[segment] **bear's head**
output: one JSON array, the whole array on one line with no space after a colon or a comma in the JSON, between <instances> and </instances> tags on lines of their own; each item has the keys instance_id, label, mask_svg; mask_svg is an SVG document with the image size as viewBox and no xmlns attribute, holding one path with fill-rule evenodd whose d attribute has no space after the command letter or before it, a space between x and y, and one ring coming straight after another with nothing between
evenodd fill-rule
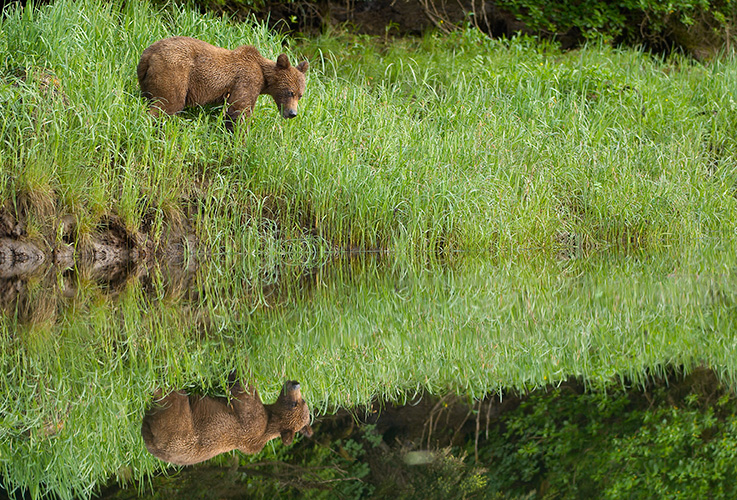
<instances>
[{"instance_id":1,"label":"bear's head","mask_svg":"<svg viewBox=\"0 0 737 500\"><path fill-rule=\"evenodd\" d=\"M285 118L293 118L297 116L297 104L299 100L303 95L305 90L305 74L309 66L308 61L304 61L296 66L292 67L286 54L280 54L277 59L275 70L266 83L267 83L266 93L272 96L281 114Z\"/></svg>"},{"instance_id":2,"label":"bear's head","mask_svg":"<svg viewBox=\"0 0 737 500\"><path fill-rule=\"evenodd\" d=\"M269 405L270 410L270 424L279 430L282 441L285 445L290 445L296 432L300 432L307 437L311 437L313 433L309 424L310 420L310 414L308 406L302 397L299 383L295 381L287 381L284 385L280 394L277 400L273 405Z\"/></svg>"}]
</instances>

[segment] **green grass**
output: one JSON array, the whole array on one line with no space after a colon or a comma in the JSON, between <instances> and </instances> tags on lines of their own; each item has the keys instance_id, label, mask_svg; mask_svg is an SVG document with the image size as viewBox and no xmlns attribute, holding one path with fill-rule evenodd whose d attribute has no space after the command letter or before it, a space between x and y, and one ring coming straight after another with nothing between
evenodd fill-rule
<instances>
[{"instance_id":1,"label":"green grass","mask_svg":"<svg viewBox=\"0 0 737 500\"><path fill-rule=\"evenodd\" d=\"M284 378L300 379L317 415L378 398L399 399L422 389L438 395L452 390L474 397L507 388L531 389L580 375L592 385L625 376L639 381L670 366L709 366L731 383L737 374L734 332L735 136L737 63L729 56L704 66L678 56L662 60L636 50L593 45L568 53L526 38L494 42L472 30L383 43L374 39L333 33L295 41L270 33L263 25L233 22L178 7L156 8L142 1L106 3L61 0L37 9L9 10L0 23L0 201L27 219L28 235L52 246L60 239L59 218L72 214L82 240L112 214L134 232L149 218L158 235L171 222L190 216L200 242L200 267L190 288L155 267L114 294L86 275L72 299L59 294L63 277L54 270L28 281L28 299L0 318L0 468L9 487L28 487L35 498L52 491L64 498L84 496L113 475L140 481L164 467L144 450L139 433L140 418L155 386L222 391L232 368L256 384L267 402L275 397ZM195 36L225 47L252 42L271 59L285 49L294 61L310 58L307 92L296 120L283 121L268 98L261 98L249 124L227 133L219 110L194 110L153 121L138 90L134 71L141 51L154 40L176 34ZM377 250L378 258L332 261L345 249Z\"/></svg>"}]
</instances>

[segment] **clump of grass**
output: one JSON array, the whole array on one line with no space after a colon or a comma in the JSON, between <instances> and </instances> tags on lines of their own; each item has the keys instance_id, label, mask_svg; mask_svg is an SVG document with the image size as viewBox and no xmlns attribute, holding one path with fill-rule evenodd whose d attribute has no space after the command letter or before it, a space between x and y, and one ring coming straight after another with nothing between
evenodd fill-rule
<instances>
[{"instance_id":1,"label":"clump of grass","mask_svg":"<svg viewBox=\"0 0 737 500\"><path fill-rule=\"evenodd\" d=\"M387 190L362 189L361 202L387 208L382 221L395 236L409 226L415 246L430 234L460 249L499 247L547 248L555 245L557 236L567 232L600 247L635 239L639 245L656 246L693 234L706 234L728 218L732 201L719 190L733 181L730 169L716 173L705 167L703 160L715 133L721 140L732 135L725 84L717 82L729 64L705 68L680 60L658 61L638 52L591 46L573 53L561 53L549 47L542 49L521 40L502 42L489 40L470 32L379 47L361 39L341 52L334 39L317 39L302 49L324 55L328 73L363 84L367 91L358 97L342 91L347 106L332 115L351 117L345 134L336 140L335 150L350 158L328 162L337 180L356 175L358 183ZM336 194L352 189L336 183L314 191ZM353 208L348 204L335 214L344 218ZM337 172L333 165L344 165L351 173ZM354 147L340 150L336 144L347 144ZM371 113L362 113L361 107L371 107Z\"/></svg>"}]
</instances>

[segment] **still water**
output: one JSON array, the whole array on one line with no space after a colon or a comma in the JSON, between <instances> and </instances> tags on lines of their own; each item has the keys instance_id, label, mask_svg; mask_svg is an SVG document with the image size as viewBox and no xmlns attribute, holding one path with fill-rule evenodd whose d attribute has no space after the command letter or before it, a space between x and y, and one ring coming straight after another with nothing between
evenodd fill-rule
<instances>
[{"instance_id":1,"label":"still water","mask_svg":"<svg viewBox=\"0 0 737 500\"><path fill-rule=\"evenodd\" d=\"M532 389L576 377L593 385L622 377L637 380L673 367L713 369L721 379L730 383L735 377L737 284L734 253L728 243L706 242L698 246L655 252L610 251L585 255L543 257L521 254L510 257L452 255L417 265L389 255L329 255L310 265L272 265L268 259L212 257L119 272L112 278L47 270L37 275L5 277L0 283L3 301L0 323L0 465L8 483L38 492L55 489L83 494L123 469L138 479L163 467L146 450L141 437L141 421L156 389L165 388L224 396L235 377L257 388L264 402L274 402L286 380L298 380L314 419L379 398L400 403L421 392L442 396L451 392L474 398L509 389Z\"/></svg>"}]
</instances>

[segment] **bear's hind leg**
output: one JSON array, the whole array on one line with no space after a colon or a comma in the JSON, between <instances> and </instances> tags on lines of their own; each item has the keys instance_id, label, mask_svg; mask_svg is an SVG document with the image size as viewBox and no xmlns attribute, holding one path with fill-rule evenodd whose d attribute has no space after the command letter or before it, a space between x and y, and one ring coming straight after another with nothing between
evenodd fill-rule
<instances>
[{"instance_id":1,"label":"bear's hind leg","mask_svg":"<svg viewBox=\"0 0 737 500\"><path fill-rule=\"evenodd\" d=\"M187 90L186 85L179 84L174 86L171 81L161 83L161 82L147 80L142 87L145 88L143 95L148 98L150 103L149 112L153 117L158 117L162 111L168 115L172 115L184 109Z\"/></svg>"},{"instance_id":2,"label":"bear's hind leg","mask_svg":"<svg viewBox=\"0 0 737 500\"><path fill-rule=\"evenodd\" d=\"M178 92L178 93L170 95L169 98L163 97L156 97L152 98L150 103L149 112L153 117L158 117L162 111L170 116L183 110L185 106L185 92Z\"/></svg>"}]
</instances>

